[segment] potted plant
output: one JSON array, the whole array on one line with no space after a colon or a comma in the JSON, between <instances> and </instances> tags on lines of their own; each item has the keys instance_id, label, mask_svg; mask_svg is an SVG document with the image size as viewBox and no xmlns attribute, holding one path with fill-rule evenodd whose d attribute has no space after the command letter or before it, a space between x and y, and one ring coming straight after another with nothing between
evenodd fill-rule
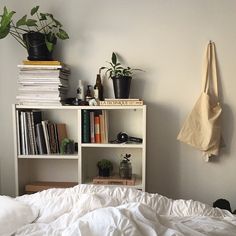
<instances>
[{"instance_id":1,"label":"potted plant","mask_svg":"<svg viewBox=\"0 0 236 236\"><path fill-rule=\"evenodd\" d=\"M68 34L62 29L62 24L57 20L56 20L52 14L39 12L39 6L33 7L30 12L30 18L26 14L14 23L13 18L15 11L9 11L5 5L3 13L0 17L0 39L6 38L9 34L17 40L23 47L27 49L29 55L28 58L30 60L52 60L52 53L55 45L58 39L64 40L69 38Z\"/></svg>"},{"instance_id":2,"label":"potted plant","mask_svg":"<svg viewBox=\"0 0 236 236\"><path fill-rule=\"evenodd\" d=\"M123 156L123 160L120 162L119 173L120 177L126 179L131 179L132 177L132 166L130 160L131 154L125 154L125 156Z\"/></svg>"},{"instance_id":3,"label":"potted plant","mask_svg":"<svg viewBox=\"0 0 236 236\"><path fill-rule=\"evenodd\" d=\"M111 174L112 169L113 171L113 166L112 162L106 159L101 159L103 160L98 161L97 165L99 172L99 176L105 177L109 177Z\"/></svg>"},{"instance_id":4,"label":"potted plant","mask_svg":"<svg viewBox=\"0 0 236 236\"><path fill-rule=\"evenodd\" d=\"M143 71L140 69L133 69L129 67L125 67L118 61L116 53L112 52L111 62L108 62L110 66L111 67L101 67L100 70L99 68L100 74L102 70L106 69L105 75L113 80L113 85L115 98L129 98L130 88L133 71Z\"/></svg>"}]
</instances>

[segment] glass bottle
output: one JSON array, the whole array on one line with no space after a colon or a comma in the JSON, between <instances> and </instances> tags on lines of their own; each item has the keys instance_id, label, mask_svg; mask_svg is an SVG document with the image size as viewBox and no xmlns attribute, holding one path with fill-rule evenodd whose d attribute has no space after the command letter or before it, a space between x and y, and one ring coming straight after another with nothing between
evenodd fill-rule
<instances>
[{"instance_id":1,"label":"glass bottle","mask_svg":"<svg viewBox=\"0 0 236 236\"><path fill-rule=\"evenodd\" d=\"M78 100L83 101L84 101L84 88L83 81L81 80L78 81L77 95L78 96L76 96Z\"/></svg>"},{"instance_id":2,"label":"glass bottle","mask_svg":"<svg viewBox=\"0 0 236 236\"><path fill-rule=\"evenodd\" d=\"M89 102L89 100L91 100L93 98L92 95L90 87L91 89L91 85L87 85L87 89L85 97L85 101Z\"/></svg>"},{"instance_id":3,"label":"glass bottle","mask_svg":"<svg viewBox=\"0 0 236 236\"><path fill-rule=\"evenodd\" d=\"M103 99L103 86L101 82L101 78L100 74L97 74L96 82L94 86L94 97L97 101L98 100L102 101Z\"/></svg>"}]
</instances>

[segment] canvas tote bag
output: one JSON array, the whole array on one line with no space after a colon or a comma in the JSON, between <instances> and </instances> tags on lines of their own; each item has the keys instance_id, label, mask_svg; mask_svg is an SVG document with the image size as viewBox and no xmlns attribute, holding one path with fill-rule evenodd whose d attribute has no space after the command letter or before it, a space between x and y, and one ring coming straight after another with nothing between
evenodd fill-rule
<instances>
[{"instance_id":1,"label":"canvas tote bag","mask_svg":"<svg viewBox=\"0 0 236 236\"><path fill-rule=\"evenodd\" d=\"M218 155L220 146L221 136L220 118L222 111L222 109L219 102L217 78L216 56L215 53L215 45L213 42L209 42L206 53L205 68L205 72L203 76L202 83L202 90L200 96L197 101L191 112L188 116L183 125L178 135L177 139L198 149L204 152L204 155L208 161L210 157L214 155Z\"/></svg>"}]
</instances>

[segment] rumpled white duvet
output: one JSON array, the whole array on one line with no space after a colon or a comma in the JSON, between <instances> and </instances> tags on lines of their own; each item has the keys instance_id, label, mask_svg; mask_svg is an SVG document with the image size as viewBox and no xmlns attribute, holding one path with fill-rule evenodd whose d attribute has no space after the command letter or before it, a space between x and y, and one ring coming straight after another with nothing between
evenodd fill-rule
<instances>
[{"instance_id":1,"label":"rumpled white duvet","mask_svg":"<svg viewBox=\"0 0 236 236\"><path fill-rule=\"evenodd\" d=\"M137 236L150 236L154 235L169 236L180 235L201 236L205 235L220 236L236 236L236 217L227 211L217 209L196 201L190 200L173 200L157 194L146 193L132 188L108 186L84 185L78 185L73 188L63 189L51 189L34 194L17 197L16 201L29 206L33 209L38 209L38 214L34 222L22 226L16 230L15 235L28 235L35 236L44 235L53 236L66 235L101 236L111 235L116 236L120 235Z\"/></svg>"}]
</instances>

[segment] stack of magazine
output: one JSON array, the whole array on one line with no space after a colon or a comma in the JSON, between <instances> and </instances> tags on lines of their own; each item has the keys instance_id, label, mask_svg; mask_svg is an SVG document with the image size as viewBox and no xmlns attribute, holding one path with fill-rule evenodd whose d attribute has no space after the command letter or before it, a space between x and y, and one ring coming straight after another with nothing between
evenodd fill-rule
<instances>
[{"instance_id":1,"label":"stack of magazine","mask_svg":"<svg viewBox=\"0 0 236 236\"><path fill-rule=\"evenodd\" d=\"M24 105L62 105L66 98L66 94L68 90L68 77L70 74L69 68L62 63L58 61L23 61L24 64L18 65L19 70L18 81L18 93L16 97L18 103Z\"/></svg>"}]
</instances>

